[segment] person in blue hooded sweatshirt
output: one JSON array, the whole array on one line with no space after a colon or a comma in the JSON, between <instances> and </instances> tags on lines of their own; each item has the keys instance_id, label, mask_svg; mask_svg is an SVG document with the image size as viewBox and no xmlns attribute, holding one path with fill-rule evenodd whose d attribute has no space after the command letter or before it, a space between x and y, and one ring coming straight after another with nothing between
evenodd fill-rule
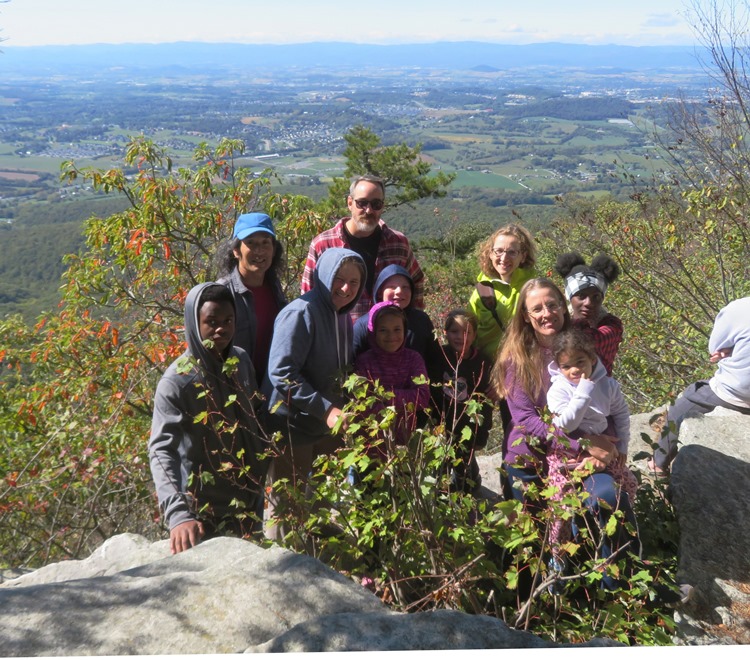
<instances>
[{"instance_id":1,"label":"person in blue hooded sweatshirt","mask_svg":"<svg viewBox=\"0 0 750 660\"><path fill-rule=\"evenodd\" d=\"M421 355L429 371L431 367L441 362L441 353L439 344L435 336L434 325L426 312L414 306L414 285L413 280L407 269L399 265L391 264L383 269L376 280L373 292L375 304L382 302L395 302L405 312L407 323L406 347L416 351ZM354 347L355 357L369 349L368 336L368 323L369 317L366 313L354 322Z\"/></svg>"},{"instance_id":2,"label":"person in blue hooded sweatshirt","mask_svg":"<svg viewBox=\"0 0 750 660\"><path fill-rule=\"evenodd\" d=\"M262 523L263 496L266 462L261 455L265 448L256 419L256 409L260 399L253 401L257 388L253 366L246 351L233 345L235 313L233 294L223 285L210 282L194 286L186 297L184 316L187 351L171 364L161 378L156 389L150 439L148 445L150 466L161 511L170 532L170 547L173 554L189 549L205 538L226 534L245 537L260 531Z\"/></svg>"},{"instance_id":3,"label":"person in blue hooded sweatshirt","mask_svg":"<svg viewBox=\"0 0 750 660\"><path fill-rule=\"evenodd\" d=\"M366 275L365 263L357 253L345 248L330 248L322 254L315 267L313 287L281 310L276 319L266 375L262 387L268 410L267 430L272 433L281 432L277 455L272 458L269 470L270 484L286 477L293 486L304 488L316 456L331 453L343 444L342 438L331 433L341 415L345 401L342 389L343 378L351 371L353 359L353 328L349 312L356 304L361 294ZM279 497L272 487L268 497L266 536L274 541L284 537L286 530L274 520Z\"/></svg>"}]
</instances>

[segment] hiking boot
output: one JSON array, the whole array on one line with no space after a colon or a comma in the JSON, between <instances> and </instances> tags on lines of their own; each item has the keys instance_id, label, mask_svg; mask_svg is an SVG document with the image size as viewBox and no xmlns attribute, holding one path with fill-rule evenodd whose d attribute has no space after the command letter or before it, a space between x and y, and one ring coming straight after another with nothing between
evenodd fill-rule
<instances>
[{"instance_id":1,"label":"hiking boot","mask_svg":"<svg viewBox=\"0 0 750 660\"><path fill-rule=\"evenodd\" d=\"M654 592L654 603L665 607L672 608L687 604L692 598L694 594L694 586L685 583L677 585L673 583L667 584L653 584L652 588Z\"/></svg>"}]
</instances>

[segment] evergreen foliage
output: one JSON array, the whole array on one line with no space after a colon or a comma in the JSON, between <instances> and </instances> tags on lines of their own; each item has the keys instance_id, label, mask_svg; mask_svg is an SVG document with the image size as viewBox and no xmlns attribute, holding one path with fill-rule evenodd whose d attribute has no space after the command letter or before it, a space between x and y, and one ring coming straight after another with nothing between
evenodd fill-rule
<instances>
[{"instance_id":1,"label":"evergreen foliage","mask_svg":"<svg viewBox=\"0 0 750 660\"><path fill-rule=\"evenodd\" d=\"M445 196L447 187L456 176L440 172L430 177L430 164L421 158L422 145L411 147L404 143L387 146L382 146L379 137L369 128L359 125L350 130L345 136L347 146L344 151L346 167L343 177L334 179L329 189L329 210L332 215L342 217L347 215L346 201L351 178L360 175L368 174L380 177L384 180L386 191L386 204L392 208L424 198Z\"/></svg>"}]
</instances>

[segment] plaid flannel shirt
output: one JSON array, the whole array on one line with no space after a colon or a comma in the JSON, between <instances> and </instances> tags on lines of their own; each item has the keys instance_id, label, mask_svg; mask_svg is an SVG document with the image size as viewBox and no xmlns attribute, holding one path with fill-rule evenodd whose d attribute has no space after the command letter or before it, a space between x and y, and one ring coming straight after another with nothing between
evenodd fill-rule
<instances>
[{"instance_id":1,"label":"plaid flannel shirt","mask_svg":"<svg viewBox=\"0 0 750 660\"><path fill-rule=\"evenodd\" d=\"M623 325L621 320L617 317L611 314L607 313L600 319L595 327L591 327L586 321L574 321L574 325L581 328L594 342L596 352L607 372L607 375L611 376L614 362L621 342L623 337Z\"/></svg>"},{"instance_id":2,"label":"plaid flannel shirt","mask_svg":"<svg viewBox=\"0 0 750 660\"><path fill-rule=\"evenodd\" d=\"M389 228L381 219L379 223L382 233L375 264L374 281L385 266L395 264L402 266L410 273L414 286L411 305L419 309L424 309L424 275L413 253L408 240L402 233ZM342 247L353 249L347 242L343 224L350 218L343 218L332 228L321 233L312 240L306 261L301 284L301 290L303 294L311 289L313 284L313 274L319 257L327 249L333 247ZM350 313L352 321L367 313L374 302L370 291L365 290Z\"/></svg>"}]
</instances>

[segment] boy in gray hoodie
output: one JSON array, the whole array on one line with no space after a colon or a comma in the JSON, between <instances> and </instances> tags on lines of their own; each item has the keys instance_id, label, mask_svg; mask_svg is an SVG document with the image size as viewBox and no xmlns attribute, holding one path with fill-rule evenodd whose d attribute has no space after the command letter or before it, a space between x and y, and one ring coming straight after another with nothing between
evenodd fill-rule
<instances>
[{"instance_id":1,"label":"boy in gray hoodie","mask_svg":"<svg viewBox=\"0 0 750 660\"><path fill-rule=\"evenodd\" d=\"M267 371L262 388L269 411L267 429L271 432L281 432L282 439L269 468L270 484L285 477L296 487L304 486L315 457L332 452L341 445L341 439L331 434L345 403L341 386L345 375L350 371L353 359L353 329L349 312L356 304L361 294L366 275L365 263L358 254L346 248L330 248L321 255L313 272L313 288L284 307L276 318ZM277 524L268 522L265 536L275 540L282 538L284 534ZM267 515L270 521L274 515L278 499L273 490L269 496Z\"/></svg>"},{"instance_id":2,"label":"boy in gray hoodie","mask_svg":"<svg viewBox=\"0 0 750 660\"><path fill-rule=\"evenodd\" d=\"M157 386L150 439L148 447L151 470L161 511L170 532L170 547L173 555L196 545L201 539L223 534L247 536L261 529L263 508L263 484L267 463L258 456L265 448L260 436L252 397L258 391L254 370L246 351L232 345L235 311L232 294L224 285L209 282L193 287L186 298L184 317L187 351L169 366Z\"/></svg>"}]
</instances>

